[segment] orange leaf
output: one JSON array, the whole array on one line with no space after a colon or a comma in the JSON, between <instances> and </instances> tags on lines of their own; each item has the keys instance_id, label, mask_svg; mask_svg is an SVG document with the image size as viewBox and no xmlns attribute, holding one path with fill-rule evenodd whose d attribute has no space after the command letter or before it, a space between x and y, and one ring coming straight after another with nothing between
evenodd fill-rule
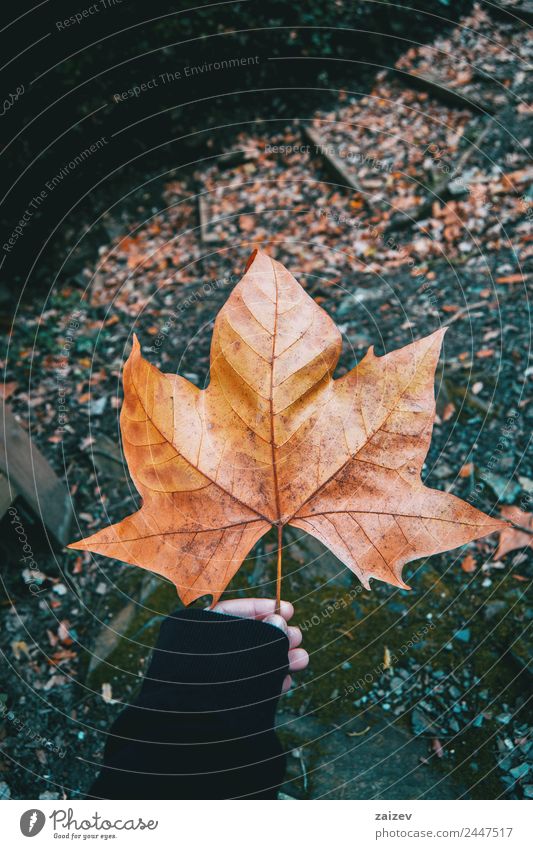
<instances>
[{"instance_id":1,"label":"orange leaf","mask_svg":"<svg viewBox=\"0 0 533 849\"><path fill-rule=\"evenodd\" d=\"M120 417L123 445L132 478L143 500L141 510L69 547L99 553L160 573L173 581L184 604L209 593L216 602L255 543L273 526L291 525L316 537L353 571L367 589L372 578L405 588L401 568L410 561L459 546L506 526L452 495L424 486L419 476L429 447L435 414L434 377L444 331L440 331L378 358L371 347L356 368L335 381L332 377L341 351L341 334L327 313L312 300L285 267L260 251L253 252L244 275L217 316L211 343L210 385L202 391L181 376L162 373L143 358L137 338L124 369L124 401Z\"/></svg>"},{"instance_id":2,"label":"orange leaf","mask_svg":"<svg viewBox=\"0 0 533 849\"><path fill-rule=\"evenodd\" d=\"M256 226L255 219L254 215L243 214L239 216L239 225L242 231L246 232L250 232L254 230Z\"/></svg>"},{"instance_id":3,"label":"orange leaf","mask_svg":"<svg viewBox=\"0 0 533 849\"><path fill-rule=\"evenodd\" d=\"M519 273L510 275L503 276L496 278L496 283L501 284L510 284L519 283L524 280L524 276Z\"/></svg>"},{"instance_id":4,"label":"orange leaf","mask_svg":"<svg viewBox=\"0 0 533 849\"><path fill-rule=\"evenodd\" d=\"M438 738L434 738L432 741L432 748L438 758L442 758L444 753L443 747L442 744Z\"/></svg>"},{"instance_id":5,"label":"orange leaf","mask_svg":"<svg viewBox=\"0 0 533 849\"><path fill-rule=\"evenodd\" d=\"M0 384L0 397L6 400L13 394L17 387L17 382L11 381L12 382L7 382Z\"/></svg>"},{"instance_id":6,"label":"orange leaf","mask_svg":"<svg viewBox=\"0 0 533 849\"><path fill-rule=\"evenodd\" d=\"M455 405L450 401L445 407L443 413L443 421L449 421L453 416L455 412Z\"/></svg>"}]
</instances>

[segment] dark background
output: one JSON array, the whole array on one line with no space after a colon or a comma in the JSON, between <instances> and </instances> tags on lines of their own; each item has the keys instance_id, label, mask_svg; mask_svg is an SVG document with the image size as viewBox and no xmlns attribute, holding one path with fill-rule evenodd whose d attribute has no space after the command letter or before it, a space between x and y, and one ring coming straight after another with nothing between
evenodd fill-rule
<instances>
[{"instance_id":1,"label":"dark background","mask_svg":"<svg viewBox=\"0 0 533 849\"><path fill-rule=\"evenodd\" d=\"M190 2L138 2L134 0L46 2L27 8L10 5L0 38L4 61L2 90L6 98L23 86L25 91L2 116L1 223L3 245L33 197L75 155L104 135L107 143L48 195L0 269L0 306L6 330L15 296L30 298L49 289L51 273L65 250L117 195L120 188L164 170L218 152L236 130L257 119L279 119L318 107L328 96L328 90L358 79L363 90L366 78L380 66L390 66L410 44L426 41L458 18L472 4L445 0L402 0L398 3L318 0L312 3L293 4L276 0L240 2L204 3L191 10ZM257 63L178 80L116 103L112 96L166 73L207 62L258 55ZM98 227L93 227L76 255L62 271L73 280L98 241ZM67 27L59 25L64 19L95 6L98 11ZM300 61L273 61L270 57L297 57Z\"/></svg>"}]
</instances>

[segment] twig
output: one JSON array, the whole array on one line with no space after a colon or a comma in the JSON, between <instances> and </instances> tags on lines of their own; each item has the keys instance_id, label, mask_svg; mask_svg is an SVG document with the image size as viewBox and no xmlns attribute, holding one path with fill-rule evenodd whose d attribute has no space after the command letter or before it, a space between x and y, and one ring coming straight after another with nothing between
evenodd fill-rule
<instances>
[{"instance_id":1,"label":"twig","mask_svg":"<svg viewBox=\"0 0 533 849\"><path fill-rule=\"evenodd\" d=\"M117 464L124 465L123 458L119 458L112 455L103 449L97 447L93 447L91 453L92 455L96 454L101 456Z\"/></svg>"},{"instance_id":2,"label":"twig","mask_svg":"<svg viewBox=\"0 0 533 849\"><path fill-rule=\"evenodd\" d=\"M485 301L480 301L470 305L468 305L461 309L457 312L446 322L444 322L442 326L445 327L450 325L457 320L472 310L476 309L482 306L487 306L488 301L484 300Z\"/></svg>"},{"instance_id":3,"label":"twig","mask_svg":"<svg viewBox=\"0 0 533 849\"><path fill-rule=\"evenodd\" d=\"M357 732L356 731L346 732L346 736L351 737L356 737L363 736L370 730L370 726L367 726L363 731Z\"/></svg>"}]
</instances>

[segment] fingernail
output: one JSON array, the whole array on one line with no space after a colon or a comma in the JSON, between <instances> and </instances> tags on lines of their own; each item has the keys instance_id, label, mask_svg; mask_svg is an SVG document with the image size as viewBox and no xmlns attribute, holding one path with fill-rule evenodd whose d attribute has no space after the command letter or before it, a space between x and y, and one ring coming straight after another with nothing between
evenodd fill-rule
<instances>
[{"instance_id":1,"label":"fingernail","mask_svg":"<svg viewBox=\"0 0 533 849\"><path fill-rule=\"evenodd\" d=\"M271 614L266 617L263 621L276 627L283 632L287 634L287 626L284 618L276 614Z\"/></svg>"}]
</instances>

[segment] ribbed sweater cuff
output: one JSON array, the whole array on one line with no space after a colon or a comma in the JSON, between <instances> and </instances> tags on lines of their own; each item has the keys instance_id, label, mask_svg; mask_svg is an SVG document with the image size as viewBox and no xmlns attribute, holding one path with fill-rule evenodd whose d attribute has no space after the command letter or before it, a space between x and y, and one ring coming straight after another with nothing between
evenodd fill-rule
<instances>
[{"instance_id":1,"label":"ribbed sweater cuff","mask_svg":"<svg viewBox=\"0 0 533 849\"><path fill-rule=\"evenodd\" d=\"M248 730L261 730L272 726L276 704L280 694L283 680L288 670L288 639L280 629L267 623L209 611L178 609L163 622L152 660L136 703L141 707L155 707L184 713L226 712L226 719L245 725Z\"/></svg>"}]
</instances>

